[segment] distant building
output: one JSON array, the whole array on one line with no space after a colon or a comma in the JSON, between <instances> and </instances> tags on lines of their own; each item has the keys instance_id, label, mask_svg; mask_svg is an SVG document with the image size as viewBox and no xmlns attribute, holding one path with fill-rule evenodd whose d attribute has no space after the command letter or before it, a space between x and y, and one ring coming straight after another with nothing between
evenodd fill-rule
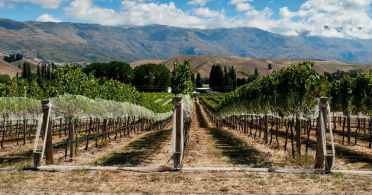
<instances>
[{"instance_id":1,"label":"distant building","mask_svg":"<svg viewBox=\"0 0 372 195\"><path fill-rule=\"evenodd\" d=\"M214 91L210 88L196 88L196 92L199 93L214 93L212 94L216 93L220 93L215 91Z\"/></svg>"}]
</instances>

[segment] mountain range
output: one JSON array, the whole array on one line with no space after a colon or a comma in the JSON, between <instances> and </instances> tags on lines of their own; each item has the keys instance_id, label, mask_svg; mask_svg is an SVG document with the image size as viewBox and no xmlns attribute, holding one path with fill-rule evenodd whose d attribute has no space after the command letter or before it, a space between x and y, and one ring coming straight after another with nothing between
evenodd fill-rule
<instances>
[{"instance_id":1,"label":"mountain range","mask_svg":"<svg viewBox=\"0 0 372 195\"><path fill-rule=\"evenodd\" d=\"M20 53L26 56L57 62L69 63L74 62L107 62L113 60L132 62L151 59L167 59L179 55L213 55L246 57L250 58L291 59L311 59L348 62L372 62L372 40L330 38L309 36L305 33L299 36L286 36L275 34L255 28L189 29L158 25L127 27L129 26L104 26L96 24L66 23L40 22L31 21L22 22L6 19L0 19L0 51L7 53Z\"/></svg>"}]
</instances>

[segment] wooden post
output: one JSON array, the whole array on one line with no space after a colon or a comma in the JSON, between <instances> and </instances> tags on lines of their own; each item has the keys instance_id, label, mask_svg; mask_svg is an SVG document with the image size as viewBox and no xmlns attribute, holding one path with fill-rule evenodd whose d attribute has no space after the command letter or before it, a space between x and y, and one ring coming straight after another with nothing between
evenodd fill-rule
<instances>
[{"instance_id":1,"label":"wooden post","mask_svg":"<svg viewBox=\"0 0 372 195\"><path fill-rule=\"evenodd\" d=\"M321 114L319 111L317 134L316 154L315 163L315 168L322 169L324 165L325 160L324 157L322 137L321 128L321 120L320 118ZM326 127L327 121L327 111L324 107L322 110L322 111L324 126L325 127ZM321 97L319 102L324 104L328 102L328 98L326 97ZM319 108L320 110L320 105Z\"/></svg>"},{"instance_id":2,"label":"wooden post","mask_svg":"<svg viewBox=\"0 0 372 195\"><path fill-rule=\"evenodd\" d=\"M179 168L181 157L181 146L182 142L181 137L181 127L182 122L183 122L181 117L182 107L181 100L182 102L182 97L178 96L175 96L174 99L174 107L176 114L174 121L175 119L176 121L176 128L175 149L173 158L174 162L174 168Z\"/></svg>"},{"instance_id":3,"label":"wooden post","mask_svg":"<svg viewBox=\"0 0 372 195\"><path fill-rule=\"evenodd\" d=\"M297 116L296 118L296 127L295 125L296 131L296 154L299 156L301 156L301 122L299 118Z\"/></svg>"},{"instance_id":4,"label":"wooden post","mask_svg":"<svg viewBox=\"0 0 372 195\"><path fill-rule=\"evenodd\" d=\"M106 140L108 136L107 133L107 129L108 131L107 127L108 121L109 120L105 119L103 121L103 126L104 140Z\"/></svg>"},{"instance_id":5,"label":"wooden post","mask_svg":"<svg viewBox=\"0 0 372 195\"><path fill-rule=\"evenodd\" d=\"M248 122L248 116L246 115L244 115L244 133L247 134L248 132L248 125L247 120Z\"/></svg>"},{"instance_id":6,"label":"wooden post","mask_svg":"<svg viewBox=\"0 0 372 195\"><path fill-rule=\"evenodd\" d=\"M51 129L52 126L50 118L49 117L49 121L46 120L48 120L49 108L50 110L49 100L42 100L43 116L43 125L44 133L47 133L46 144L45 153L46 159L46 163L47 165L52 164L54 164L53 155L53 150L52 137L52 133ZM46 125L47 123L49 124L48 127L48 129L46 129Z\"/></svg>"},{"instance_id":7,"label":"wooden post","mask_svg":"<svg viewBox=\"0 0 372 195\"><path fill-rule=\"evenodd\" d=\"M23 136L24 134L23 138L23 142L24 146L26 143L26 138L27 124L27 119L24 119L23 122L24 123L23 128Z\"/></svg>"},{"instance_id":8,"label":"wooden post","mask_svg":"<svg viewBox=\"0 0 372 195\"><path fill-rule=\"evenodd\" d=\"M70 150L70 158L74 157L73 156L74 150L74 146L73 142L74 138L74 132L75 128L72 120L71 118L69 124L70 125L69 132Z\"/></svg>"},{"instance_id":9,"label":"wooden post","mask_svg":"<svg viewBox=\"0 0 372 195\"><path fill-rule=\"evenodd\" d=\"M351 116L350 112L347 112L347 138L348 144L350 147L351 143Z\"/></svg>"},{"instance_id":10,"label":"wooden post","mask_svg":"<svg viewBox=\"0 0 372 195\"><path fill-rule=\"evenodd\" d=\"M266 116L266 113L264 117L265 129L264 136L265 144L269 144L268 143L269 138L268 140L269 135L268 137L269 133L268 120L267 114Z\"/></svg>"},{"instance_id":11,"label":"wooden post","mask_svg":"<svg viewBox=\"0 0 372 195\"><path fill-rule=\"evenodd\" d=\"M144 120L145 119L141 118L141 132L145 131L144 130Z\"/></svg>"}]
</instances>

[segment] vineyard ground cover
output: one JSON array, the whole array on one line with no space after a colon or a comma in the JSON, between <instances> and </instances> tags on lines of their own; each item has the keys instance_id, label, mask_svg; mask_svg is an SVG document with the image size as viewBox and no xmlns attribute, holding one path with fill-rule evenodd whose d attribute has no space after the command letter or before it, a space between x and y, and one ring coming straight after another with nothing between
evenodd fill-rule
<instances>
[{"instance_id":1,"label":"vineyard ground cover","mask_svg":"<svg viewBox=\"0 0 372 195\"><path fill-rule=\"evenodd\" d=\"M189 141L186 147L183 162L183 167L225 167L232 166L232 164L228 162L228 158L220 155L221 156L215 155L221 153L215 146L216 143L212 136L207 133L207 129L215 127L213 123L207 119L204 112L200 108L198 99L194 102L193 113L194 113L192 121L191 129L189 133Z\"/></svg>"},{"instance_id":2,"label":"vineyard ground cover","mask_svg":"<svg viewBox=\"0 0 372 195\"><path fill-rule=\"evenodd\" d=\"M29 142L29 140L27 140L26 145L23 145L23 142L16 146L16 142L10 142L4 146L4 148L0 153L0 167L16 167L20 168L27 167L32 167L33 165L32 153L33 153L32 149L34 146L34 142ZM68 138L64 137L60 137L58 136L60 135L56 134L52 136L55 143L59 143L63 142ZM32 135L31 136L32 140L34 140L36 136ZM42 142L38 145L41 146Z\"/></svg>"},{"instance_id":3,"label":"vineyard ground cover","mask_svg":"<svg viewBox=\"0 0 372 195\"><path fill-rule=\"evenodd\" d=\"M132 141L134 137L144 135L150 132L146 124L144 131L141 131L141 123L137 121L136 126L136 131L129 125L124 125L123 132L118 133L117 131L113 131L114 126L108 125L109 130L107 135L108 139L106 143L101 146L100 145L103 141L103 135L96 137L97 143L93 138L89 143L87 151L86 148L86 141L85 141L89 131L87 131L89 125L86 123L77 123L75 126L74 140L82 140L78 142L73 142L74 147L78 147L74 151L74 159L65 158L65 149L66 145L69 141L68 125L64 123L58 124L58 123L52 126L52 139L54 144L55 164L62 165L72 165L85 164L92 159L96 158L97 154L109 152L111 147L112 148L116 149L117 147ZM7 140L4 144L4 149L1 150L0 155L1 160L0 163L0 167L17 167L21 168L26 167L33 167L32 151L33 145L34 147L35 134L28 134L26 145L24 145L22 141L18 146L16 140ZM96 123L92 129L92 133L100 132L103 126L102 123ZM38 147L41 148L43 142L39 141ZM29 137L31 137L32 142L29 141ZM156 127L152 126L154 130ZM98 142L98 148L96 145ZM77 152L78 156L75 156Z\"/></svg>"},{"instance_id":4,"label":"vineyard ground cover","mask_svg":"<svg viewBox=\"0 0 372 195\"><path fill-rule=\"evenodd\" d=\"M27 150L23 151L20 151L8 153L9 154L0 156L0 166L1 168L6 167L16 167L21 168L26 167L30 167L31 164L32 166L32 157L33 151L31 150Z\"/></svg>"},{"instance_id":5,"label":"vineyard ground cover","mask_svg":"<svg viewBox=\"0 0 372 195\"><path fill-rule=\"evenodd\" d=\"M165 142L170 139L171 130L162 130L147 134L133 141L127 145L112 153L106 156L96 160L93 163L93 165L108 166L115 166L128 167L137 166L146 163L149 158L154 155L161 150Z\"/></svg>"},{"instance_id":6,"label":"vineyard ground cover","mask_svg":"<svg viewBox=\"0 0 372 195\"><path fill-rule=\"evenodd\" d=\"M314 159L316 147L316 133L314 129L310 132L309 148L307 161L306 162L303 155L301 159L291 159L291 142L290 137L288 141L287 152L283 152L283 148L285 140L285 128L281 128L278 133L278 136L281 148L279 151L273 146L264 144L263 138L258 138L254 139L253 136L249 136L246 134L239 133L235 130L229 129L235 134L240 134L241 138L246 140L253 144L260 145L260 148L269 148L275 152L267 151L267 154L271 156L275 153L273 157L280 154L285 157L286 161L280 161L279 159L275 159L273 164L273 168L292 168L301 169L308 168L312 169L314 164ZM356 145L358 146L348 146L340 143L337 141L335 142L336 154L336 160L334 168L336 170L371 170L372 163L371 158L372 158L370 149L369 149L364 146ZM305 154L306 140L307 136L304 134L302 134L302 154ZM335 140L340 138L334 135ZM328 144L327 149L329 150L331 149ZM275 134L274 136L273 144L275 142Z\"/></svg>"},{"instance_id":7,"label":"vineyard ground cover","mask_svg":"<svg viewBox=\"0 0 372 195\"><path fill-rule=\"evenodd\" d=\"M367 148L367 144L363 145L359 141L357 146L348 146L342 143L342 136L334 134L335 143L336 151L336 163L334 169L345 170L371 170L372 163L371 160L372 159L371 152L369 148ZM297 164L298 166L294 168L312 168L314 163L314 159L316 147L316 133L314 128L310 133L309 146L308 157L305 162L304 156L300 159L290 159L291 153L291 141L289 137L288 141L287 152L283 154L283 150L286 134L285 128L281 128L278 132L279 145L281 149L278 152L275 139L275 130L273 137L273 145L266 146L262 138L252 139L253 135L251 136L244 134L239 133L238 137L239 136L243 139L247 139L247 141L255 143L261 145L260 147L268 147L273 150L274 150L276 154L282 153L281 155L287 156L289 160L284 162L273 163L273 167L282 168L293 168L292 164ZM302 138L302 149L301 153L305 154L306 143L307 135L302 132L301 136ZM329 150L331 149L328 144L327 149ZM234 134L235 130L231 130ZM349 156L347 157L341 157L343 156Z\"/></svg>"},{"instance_id":8,"label":"vineyard ground cover","mask_svg":"<svg viewBox=\"0 0 372 195\"><path fill-rule=\"evenodd\" d=\"M242 172L230 172L230 173L214 171L210 172L183 172L147 173L120 171L100 171L78 170L77 171L51 172L17 171L0 172L0 187L3 193L10 194L38 194L42 193L59 194L69 193L70 194L102 193L119 194L123 193L140 194L150 193L161 194L179 193L186 194L215 193L250 193L269 194L273 193L286 194L317 194L321 193L328 194L365 194L370 192L372 184L372 180L369 175L354 175L332 174L323 175L305 174L250 173ZM20 181L34 181L32 182L18 182Z\"/></svg>"},{"instance_id":9,"label":"vineyard ground cover","mask_svg":"<svg viewBox=\"0 0 372 195\"><path fill-rule=\"evenodd\" d=\"M335 145L336 151L336 160L334 170L371 170L372 166L372 153L368 147L367 143L362 144L359 140L358 145L348 146L342 143L342 134L334 134ZM314 159L316 147L316 133L314 127L310 133L309 145L309 149L307 161L305 165L303 159L299 161L295 159L291 160L293 162L306 167L312 167L314 163ZM278 132L279 141L280 141L281 150L283 150L283 146L285 141L285 128L281 128ZM302 132L301 134L302 140L302 154L305 154L305 151L307 135ZM290 138L288 141L288 152L287 154L289 158L291 152L290 143ZM263 139L255 139L255 141L261 144L265 144L264 143ZM331 150L330 145L327 145L327 150ZM274 136L273 144L275 142L275 134ZM244 137L248 135L243 135Z\"/></svg>"},{"instance_id":10,"label":"vineyard ground cover","mask_svg":"<svg viewBox=\"0 0 372 195\"><path fill-rule=\"evenodd\" d=\"M305 164L303 159L301 159L302 162L297 161L290 158L291 154L290 150L284 151L283 149L279 150L274 146L269 146L264 144L263 138L258 138L254 139L253 136L247 136L247 134L242 134L241 132L225 127L221 128L209 128L208 130L211 135L214 135L215 139L221 144L215 146L221 148L221 153L216 155L222 156L226 156L232 162L231 166L250 167L256 167L263 168L267 167L274 168L286 168L290 169L297 168L301 168L301 166ZM278 135L280 143L284 143L286 137ZM313 162L313 160L308 160L307 163L309 164ZM304 166L302 169L310 167ZM273 143L275 142L275 138L273 138Z\"/></svg>"},{"instance_id":11,"label":"vineyard ground cover","mask_svg":"<svg viewBox=\"0 0 372 195\"><path fill-rule=\"evenodd\" d=\"M145 136L153 132L138 132L132 134L128 137L129 136L120 137L116 140L110 141L107 146L100 148L95 147L95 143L91 141L87 151L85 148L85 143L78 145L77 155L72 159L69 158L65 159L64 156L64 147L58 147L54 148L54 153L57 165L90 165L94 160L114 151L123 146L131 143L139 137ZM5 154L2 153L0 157L0 167L16 167L20 168L33 166L32 151L33 144L26 144L28 145L15 146L11 146L7 147L8 152ZM53 136L53 140L57 143L61 143L67 140L66 136L59 138L59 134Z\"/></svg>"},{"instance_id":12,"label":"vineyard ground cover","mask_svg":"<svg viewBox=\"0 0 372 195\"><path fill-rule=\"evenodd\" d=\"M134 141L138 138L144 136L151 133L152 132L137 132L139 133L134 133L129 136L120 137L116 140L112 140L107 142L107 145L100 147L95 147L95 142L90 142L88 149L89 150L85 150L85 143L81 144L78 145L77 155L72 158L68 158L66 160L64 156L65 154L64 148L61 148L54 151L55 153L56 165L91 165L93 161L94 161L106 155L111 153L120 148L124 147Z\"/></svg>"},{"instance_id":13,"label":"vineyard ground cover","mask_svg":"<svg viewBox=\"0 0 372 195\"><path fill-rule=\"evenodd\" d=\"M216 141L215 147L221 151L221 155L227 156L232 164L246 167L265 168L269 168L273 164L265 159L265 155L255 148L249 145L244 141L229 132L224 130L220 128L208 128L208 133L211 134Z\"/></svg>"}]
</instances>

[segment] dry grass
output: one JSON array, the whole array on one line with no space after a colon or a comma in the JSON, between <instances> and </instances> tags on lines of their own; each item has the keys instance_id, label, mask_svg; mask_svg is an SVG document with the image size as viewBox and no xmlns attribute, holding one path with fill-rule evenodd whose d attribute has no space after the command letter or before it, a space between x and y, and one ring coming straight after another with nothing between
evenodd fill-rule
<instances>
[{"instance_id":1,"label":"dry grass","mask_svg":"<svg viewBox=\"0 0 372 195\"><path fill-rule=\"evenodd\" d=\"M284 67L292 65L299 62L310 61L307 59L263 59L257 58L255 59L242 57L232 56L208 55L179 55L166 60L145 60L134 62L130 65L137 66L141 64L150 63L163 64L171 70L173 69L173 64L176 59L181 63L185 60L190 60L191 66L194 73L199 72L201 75L201 77L209 77L210 70L213 64L219 64L223 66L229 67L234 66L238 77L247 77L248 74L253 74L256 67L259 71L260 75L264 75L271 74L273 70L268 70L268 63L272 64L274 70L279 70ZM332 73L338 70L342 71L346 71L354 69L360 68L364 70L371 68L371 64L358 64L358 66L351 64L341 62L333 61L315 61L315 65L314 67L320 74L324 72L328 72Z\"/></svg>"},{"instance_id":2,"label":"dry grass","mask_svg":"<svg viewBox=\"0 0 372 195\"><path fill-rule=\"evenodd\" d=\"M109 166L125 166L123 167L137 166L145 161L153 155L154 155L164 147L163 143L169 138L171 134L171 130L162 130L151 133L147 134L131 142L124 147L109 154L101 158L94 161L93 163L94 165Z\"/></svg>"},{"instance_id":3,"label":"dry grass","mask_svg":"<svg viewBox=\"0 0 372 195\"><path fill-rule=\"evenodd\" d=\"M211 121L207 120L206 115L202 109L201 110L198 102L194 102L194 112L191 129L189 133L189 139L185 151L184 158L182 164L185 167L219 167L234 166L228 162L228 158L221 155L222 151L215 147L216 143L212 136L213 135L208 134L208 128L214 127Z\"/></svg>"},{"instance_id":4,"label":"dry grass","mask_svg":"<svg viewBox=\"0 0 372 195\"><path fill-rule=\"evenodd\" d=\"M328 194L366 194L371 192L372 188L372 178L369 176L365 176L334 174L323 175L305 174L288 174L266 173L232 172L180 172L146 173L118 171L111 172L80 170L78 171L54 172L42 172L22 171L0 172L0 186L2 194L32 194L49 193L53 194L88 193L135 193L142 194L146 193L155 194L167 194L182 193L186 194L205 193L257 193L272 194L276 193L285 194L315 194L319 193Z\"/></svg>"},{"instance_id":5,"label":"dry grass","mask_svg":"<svg viewBox=\"0 0 372 195\"><path fill-rule=\"evenodd\" d=\"M0 74L6 74L10 76L11 77L17 76L16 75L16 74L18 71L20 75L22 71L22 70L15 66L4 61L2 60L4 59L0 59Z\"/></svg>"}]
</instances>

